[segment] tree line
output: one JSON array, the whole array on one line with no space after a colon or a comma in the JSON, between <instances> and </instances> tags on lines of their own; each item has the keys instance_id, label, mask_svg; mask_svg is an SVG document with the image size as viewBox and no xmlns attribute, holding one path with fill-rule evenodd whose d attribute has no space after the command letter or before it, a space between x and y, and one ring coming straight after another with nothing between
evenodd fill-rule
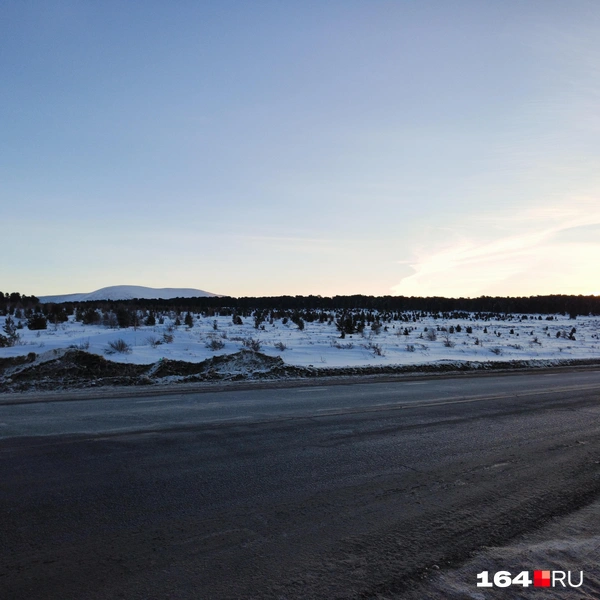
<instances>
[{"instance_id":1,"label":"tree line","mask_svg":"<svg viewBox=\"0 0 600 600\"><path fill-rule=\"evenodd\" d=\"M15 292L8 294L0 292L0 314L28 318L33 314L43 315L51 322L64 322L68 315L84 311L97 310L101 312L121 313L126 321L125 312L141 311L145 314L171 312L181 313L188 312L200 313L206 316L216 315L248 317L257 313L291 317L296 313L312 316L322 313L350 311L374 311L391 314L395 320L401 318L399 314L414 312L444 316L457 313L504 314L560 314L575 317L579 315L600 315L600 296L553 295L522 297L494 297L484 296L472 298L382 296L355 295L326 297L318 296L226 297L206 297L163 299L137 299L117 301L98 301L55 303L41 303L37 297L24 295Z\"/></svg>"},{"instance_id":2,"label":"tree line","mask_svg":"<svg viewBox=\"0 0 600 600\"><path fill-rule=\"evenodd\" d=\"M159 299L137 299L121 301L86 302L98 308L126 305L140 309L155 310L173 310L203 312L226 315L235 313L249 315L257 310L280 311L301 311L375 310L381 312L404 312L417 311L429 313L450 313L460 311L471 313L513 314L517 313L526 314L600 315L600 296L586 295L556 295L521 297L495 297L483 296L475 298L420 297L359 295L326 297L309 295L305 296L235 297L210 297Z\"/></svg>"}]
</instances>

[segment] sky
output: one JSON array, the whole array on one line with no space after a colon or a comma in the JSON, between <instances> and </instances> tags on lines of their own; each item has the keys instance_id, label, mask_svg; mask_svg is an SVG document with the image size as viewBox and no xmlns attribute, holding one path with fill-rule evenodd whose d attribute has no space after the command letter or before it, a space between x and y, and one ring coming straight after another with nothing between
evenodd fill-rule
<instances>
[{"instance_id":1,"label":"sky","mask_svg":"<svg viewBox=\"0 0 600 600\"><path fill-rule=\"evenodd\" d=\"M477 297L483 295L600 294L600 4L595 0L439 0L165 1L5 0L0 7L0 228L3 251L0 272L0 291L42 295L88 292L107 286L191 287L229 296L370 294L381 295Z\"/></svg>"}]
</instances>

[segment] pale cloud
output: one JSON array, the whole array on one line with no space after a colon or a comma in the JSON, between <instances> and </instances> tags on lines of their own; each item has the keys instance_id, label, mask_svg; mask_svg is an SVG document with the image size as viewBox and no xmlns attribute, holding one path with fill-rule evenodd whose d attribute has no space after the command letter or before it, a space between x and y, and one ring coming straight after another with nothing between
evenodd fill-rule
<instances>
[{"instance_id":1,"label":"pale cloud","mask_svg":"<svg viewBox=\"0 0 600 600\"><path fill-rule=\"evenodd\" d=\"M501 215L482 215L474 218L474 222L494 224L495 231L486 230L491 239L483 239L481 235L461 236L445 246L428 252L421 250L409 264L414 272L391 289L394 294L409 296L434 296L527 295L558 293L596 293L600 280L600 242L589 238L590 227L600 224L600 206L590 198L578 198L567 204L525 209L508 217ZM518 233L506 235L505 221Z\"/></svg>"}]
</instances>

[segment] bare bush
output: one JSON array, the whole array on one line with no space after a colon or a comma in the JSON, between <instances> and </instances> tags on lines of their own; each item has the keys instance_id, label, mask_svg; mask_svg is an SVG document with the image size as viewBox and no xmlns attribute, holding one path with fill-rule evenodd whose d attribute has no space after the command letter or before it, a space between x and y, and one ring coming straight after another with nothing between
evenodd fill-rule
<instances>
[{"instance_id":1,"label":"bare bush","mask_svg":"<svg viewBox=\"0 0 600 600\"><path fill-rule=\"evenodd\" d=\"M380 344L370 342L364 346L368 350L372 351L375 356L384 356L384 352Z\"/></svg>"},{"instance_id":2,"label":"bare bush","mask_svg":"<svg viewBox=\"0 0 600 600\"><path fill-rule=\"evenodd\" d=\"M221 339L212 337L212 338L207 339L205 345L209 350L214 351L220 350L224 348L225 344L225 342Z\"/></svg>"},{"instance_id":3,"label":"bare bush","mask_svg":"<svg viewBox=\"0 0 600 600\"><path fill-rule=\"evenodd\" d=\"M406 350L409 352L415 352L415 345L413 344L407 344L406 346Z\"/></svg>"},{"instance_id":4,"label":"bare bush","mask_svg":"<svg viewBox=\"0 0 600 600\"><path fill-rule=\"evenodd\" d=\"M336 348L339 349L353 349L355 345L351 342L345 343L341 343L336 340L338 339L335 339L331 341L331 346Z\"/></svg>"},{"instance_id":5,"label":"bare bush","mask_svg":"<svg viewBox=\"0 0 600 600\"><path fill-rule=\"evenodd\" d=\"M149 336L146 340L149 345L153 348L157 347L163 343L163 340L155 336Z\"/></svg>"},{"instance_id":6,"label":"bare bush","mask_svg":"<svg viewBox=\"0 0 600 600\"><path fill-rule=\"evenodd\" d=\"M450 334L449 333L445 333L443 337L443 345L446 347L451 348L455 346L455 342L450 338Z\"/></svg>"},{"instance_id":7,"label":"bare bush","mask_svg":"<svg viewBox=\"0 0 600 600\"><path fill-rule=\"evenodd\" d=\"M384 352L380 344L372 344L372 348L371 348L373 352L376 356L383 356L384 354Z\"/></svg>"},{"instance_id":8,"label":"bare bush","mask_svg":"<svg viewBox=\"0 0 600 600\"><path fill-rule=\"evenodd\" d=\"M260 351L261 345L261 341L255 338L247 337L242 340L242 343L244 347L256 352Z\"/></svg>"},{"instance_id":9,"label":"bare bush","mask_svg":"<svg viewBox=\"0 0 600 600\"><path fill-rule=\"evenodd\" d=\"M88 340L84 342L80 342L79 344L73 344L69 345L69 348L78 349L78 350L87 351L89 348L90 344L89 339Z\"/></svg>"},{"instance_id":10,"label":"bare bush","mask_svg":"<svg viewBox=\"0 0 600 600\"><path fill-rule=\"evenodd\" d=\"M105 351L106 354L124 353L129 353L132 351L132 347L126 342L121 337L113 341L108 342L108 347Z\"/></svg>"},{"instance_id":11,"label":"bare bush","mask_svg":"<svg viewBox=\"0 0 600 600\"><path fill-rule=\"evenodd\" d=\"M569 334L565 330L559 331L557 332L556 336L557 338L570 339L570 340L575 341L576 339L574 334L576 333L576 328L572 328Z\"/></svg>"},{"instance_id":12,"label":"bare bush","mask_svg":"<svg viewBox=\"0 0 600 600\"><path fill-rule=\"evenodd\" d=\"M274 346L277 350L281 351L285 351L287 348L287 347L283 342L279 341L274 344Z\"/></svg>"},{"instance_id":13,"label":"bare bush","mask_svg":"<svg viewBox=\"0 0 600 600\"><path fill-rule=\"evenodd\" d=\"M162 341L162 342L168 344L173 342L174 340L174 334L168 331L164 333L163 332Z\"/></svg>"},{"instance_id":14,"label":"bare bush","mask_svg":"<svg viewBox=\"0 0 600 600\"><path fill-rule=\"evenodd\" d=\"M502 353L502 348L496 347L492 347L494 348L490 348L490 351L496 355L501 355Z\"/></svg>"},{"instance_id":15,"label":"bare bush","mask_svg":"<svg viewBox=\"0 0 600 600\"><path fill-rule=\"evenodd\" d=\"M432 327L427 329L425 332L425 337L430 341L436 341L437 339L437 335L436 330Z\"/></svg>"}]
</instances>

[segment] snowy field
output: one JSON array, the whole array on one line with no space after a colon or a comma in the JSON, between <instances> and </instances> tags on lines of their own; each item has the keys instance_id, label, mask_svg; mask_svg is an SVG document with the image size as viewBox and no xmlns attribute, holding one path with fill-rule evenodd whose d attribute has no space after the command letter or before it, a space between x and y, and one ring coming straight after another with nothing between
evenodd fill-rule
<instances>
[{"instance_id":1,"label":"snowy field","mask_svg":"<svg viewBox=\"0 0 600 600\"><path fill-rule=\"evenodd\" d=\"M347 335L342 340L334 323L307 322L302 331L291 320L284 324L282 320L266 321L256 330L252 318L245 318L242 325L233 324L231 317L194 317L193 326L175 325L175 319L166 317L161 325L121 329L95 325L84 325L70 316L68 322L56 325L48 324L47 330L31 331L23 318L23 328L18 329L19 341L12 347L0 348L0 357L25 355L31 352L41 354L54 349L74 347L104 356L110 360L127 363L148 364L163 358L193 362L199 362L216 355L232 354L245 347L251 346L270 356L280 356L289 365L324 367L425 364L444 361L549 360L600 358L600 317L580 317L570 320L568 316L553 315L550 321L546 315L509 315L501 318L479 322L472 317L451 320L429 317L407 321L382 322L378 333L368 325L362 334ZM110 346L119 344L124 341L123 351L114 351ZM0 317L0 332L7 318Z\"/></svg>"}]
</instances>

